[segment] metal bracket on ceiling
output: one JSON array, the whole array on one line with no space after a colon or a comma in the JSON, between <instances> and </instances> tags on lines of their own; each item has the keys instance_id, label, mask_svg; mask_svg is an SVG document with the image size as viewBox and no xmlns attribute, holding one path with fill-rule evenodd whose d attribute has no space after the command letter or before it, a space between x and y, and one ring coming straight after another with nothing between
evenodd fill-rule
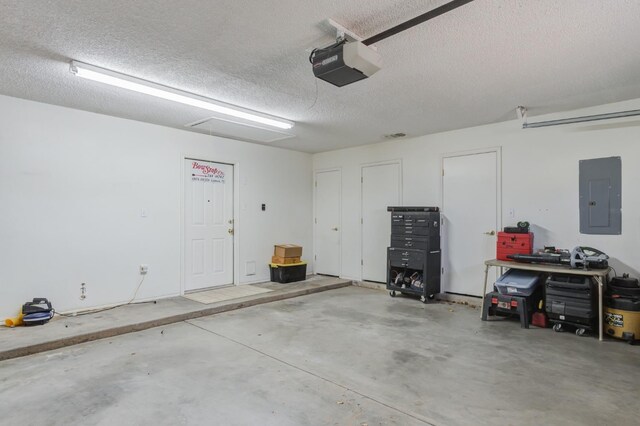
<instances>
[{"instance_id":1,"label":"metal bracket on ceiling","mask_svg":"<svg viewBox=\"0 0 640 426\"><path fill-rule=\"evenodd\" d=\"M328 18L327 21L328 25L332 27L336 30L336 41L338 42L345 39L348 41L356 41L363 42L364 38L350 30L343 25L331 18ZM375 46L368 46L374 50L377 50Z\"/></svg>"},{"instance_id":2,"label":"metal bracket on ceiling","mask_svg":"<svg viewBox=\"0 0 640 426\"><path fill-rule=\"evenodd\" d=\"M516 109L517 118L523 121L523 125L524 127L527 123L527 108L523 106L517 106Z\"/></svg>"}]
</instances>

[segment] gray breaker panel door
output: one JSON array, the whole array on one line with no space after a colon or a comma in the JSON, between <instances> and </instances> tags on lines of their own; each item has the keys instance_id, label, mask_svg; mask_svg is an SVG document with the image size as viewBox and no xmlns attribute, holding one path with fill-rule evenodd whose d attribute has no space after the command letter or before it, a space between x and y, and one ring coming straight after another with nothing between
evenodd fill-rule
<instances>
[{"instance_id":1,"label":"gray breaker panel door","mask_svg":"<svg viewBox=\"0 0 640 426\"><path fill-rule=\"evenodd\" d=\"M586 160L579 160L579 199L580 221L580 234L620 235L622 222L621 217L621 157L610 157Z\"/></svg>"}]
</instances>

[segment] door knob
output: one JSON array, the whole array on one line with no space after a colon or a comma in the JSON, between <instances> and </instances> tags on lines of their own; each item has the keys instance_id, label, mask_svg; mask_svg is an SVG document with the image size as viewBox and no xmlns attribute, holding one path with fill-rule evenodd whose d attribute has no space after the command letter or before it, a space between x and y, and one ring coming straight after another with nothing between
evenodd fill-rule
<instances>
[{"instance_id":1,"label":"door knob","mask_svg":"<svg viewBox=\"0 0 640 426\"><path fill-rule=\"evenodd\" d=\"M484 232L485 236L486 235L494 236L496 234L494 230L493 230L489 232Z\"/></svg>"},{"instance_id":2,"label":"door knob","mask_svg":"<svg viewBox=\"0 0 640 426\"><path fill-rule=\"evenodd\" d=\"M235 234L234 233L234 229L233 228L229 228L231 229L228 229L228 233L231 235Z\"/></svg>"},{"instance_id":3,"label":"door knob","mask_svg":"<svg viewBox=\"0 0 640 426\"><path fill-rule=\"evenodd\" d=\"M338 229L339 228L335 227L331 229L334 231L338 231Z\"/></svg>"}]
</instances>

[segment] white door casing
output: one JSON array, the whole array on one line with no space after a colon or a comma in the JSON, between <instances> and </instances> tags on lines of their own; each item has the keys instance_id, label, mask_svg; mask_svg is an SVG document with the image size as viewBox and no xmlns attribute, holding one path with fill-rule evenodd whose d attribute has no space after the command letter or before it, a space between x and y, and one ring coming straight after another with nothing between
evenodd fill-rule
<instances>
[{"instance_id":1,"label":"white door casing","mask_svg":"<svg viewBox=\"0 0 640 426\"><path fill-rule=\"evenodd\" d=\"M401 205L402 199L401 195L402 175L401 165L399 162L363 166L361 171L362 205L361 225L362 233L362 279L367 281L386 282L386 253L390 242L391 224L391 217L386 207Z\"/></svg>"},{"instance_id":2,"label":"white door casing","mask_svg":"<svg viewBox=\"0 0 640 426\"><path fill-rule=\"evenodd\" d=\"M482 297L482 282L484 271L484 261L495 258L496 246L496 234L499 229L500 174L499 169L499 149L493 151L444 156L442 160L443 171L442 186L442 214L444 223L441 231L443 248L443 288L445 292ZM495 275L489 279L495 279Z\"/></svg>"},{"instance_id":3,"label":"white door casing","mask_svg":"<svg viewBox=\"0 0 640 426\"><path fill-rule=\"evenodd\" d=\"M315 238L314 273L339 276L341 271L341 170L329 170L316 172L315 179L315 203L314 234Z\"/></svg>"},{"instance_id":4,"label":"white door casing","mask_svg":"<svg viewBox=\"0 0 640 426\"><path fill-rule=\"evenodd\" d=\"M189 291L223 285L233 284L233 234L234 230L233 217L233 165L189 159L185 159L185 174L184 179L185 191L184 220L185 226L184 233L185 237L184 250L185 254L184 265L184 290Z\"/></svg>"}]
</instances>

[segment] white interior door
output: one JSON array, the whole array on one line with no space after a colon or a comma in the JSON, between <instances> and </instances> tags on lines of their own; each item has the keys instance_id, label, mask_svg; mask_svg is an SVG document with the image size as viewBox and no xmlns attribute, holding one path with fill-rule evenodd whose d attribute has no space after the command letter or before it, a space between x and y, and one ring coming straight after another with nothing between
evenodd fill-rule
<instances>
[{"instance_id":1,"label":"white interior door","mask_svg":"<svg viewBox=\"0 0 640 426\"><path fill-rule=\"evenodd\" d=\"M444 288L445 292L482 297L482 286L484 274L484 261L495 258L496 246L496 233L499 227L498 202L498 157L496 151L475 154L447 157L443 158L443 199L442 212L444 223L442 229L444 255L443 259L444 277Z\"/></svg>"},{"instance_id":2,"label":"white interior door","mask_svg":"<svg viewBox=\"0 0 640 426\"><path fill-rule=\"evenodd\" d=\"M315 186L315 217L314 222L315 234L315 262L314 272L320 274L339 276L341 271L341 191L341 170L325 171L316 173Z\"/></svg>"},{"instance_id":3,"label":"white interior door","mask_svg":"<svg viewBox=\"0 0 640 426\"><path fill-rule=\"evenodd\" d=\"M233 283L233 165L186 159L185 164L185 204L184 208L185 226L185 291L194 290Z\"/></svg>"},{"instance_id":4,"label":"white interior door","mask_svg":"<svg viewBox=\"0 0 640 426\"><path fill-rule=\"evenodd\" d=\"M366 166L362 167L361 183L362 187L362 280L381 282L386 282L386 252L390 242L391 222L391 217L386 207L401 205L401 167L399 163Z\"/></svg>"}]
</instances>

